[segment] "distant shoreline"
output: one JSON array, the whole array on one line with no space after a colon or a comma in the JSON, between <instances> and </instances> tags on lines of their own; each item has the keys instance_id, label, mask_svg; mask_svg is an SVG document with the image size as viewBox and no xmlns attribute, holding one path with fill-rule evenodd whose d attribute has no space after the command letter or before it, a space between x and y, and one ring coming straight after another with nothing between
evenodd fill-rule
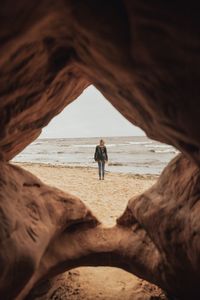
<instances>
[{"instance_id":1,"label":"distant shoreline","mask_svg":"<svg viewBox=\"0 0 200 300\"><path fill-rule=\"evenodd\" d=\"M176 150L171 146L159 143L151 140L145 137L139 136L141 137L113 137L106 140L106 145L108 152L108 165L106 165L106 172L109 173L136 175L134 174L149 175L157 177L162 171L168 163L176 154ZM93 138L83 139L80 139L40 139L35 141L15 157L12 161L15 163L30 164L38 164L41 166L48 166L52 167L56 166L62 168L78 168L90 170L94 169L98 166L94 160L94 153L96 146L97 140Z\"/></svg>"},{"instance_id":2,"label":"distant shoreline","mask_svg":"<svg viewBox=\"0 0 200 300\"><path fill-rule=\"evenodd\" d=\"M52 139L57 140L57 139L61 140L65 140L72 139L70 140L79 139L96 139L98 142L101 137L102 136L91 136L87 137L87 136L76 137L72 136L74 137L42 137L38 137L37 140L54 140ZM123 135L119 136L117 135L109 136L111 135L107 136L103 135L102 137L106 139L113 138L139 138L148 137L145 134L143 135Z\"/></svg>"}]
</instances>

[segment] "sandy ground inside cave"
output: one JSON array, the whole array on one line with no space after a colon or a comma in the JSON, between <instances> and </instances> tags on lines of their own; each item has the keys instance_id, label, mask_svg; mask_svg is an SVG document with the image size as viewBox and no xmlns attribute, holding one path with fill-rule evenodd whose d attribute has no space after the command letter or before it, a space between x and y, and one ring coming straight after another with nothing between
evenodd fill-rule
<instances>
[{"instance_id":1,"label":"sandy ground inside cave","mask_svg":"<svg viewBox=\"0 0 200 300\"><path fill-rule=\"evenodd\" d=\"M38 164L19 164L37 176L45 183L56 187L73 194L82 199L98 218L102 222L108 226L114 225L116 218L122 214L130 198L139 194L154 184L156 180L156 176L146 175L137 175L127 174L107 173L104 181L98 180L97 169L76 167L53 166ZM82 299L87 300L92 299L126 300L133 299L131 300L166 299L162 297L157 297L161 292L157 289L149 285L144 281L122 270L114 268L96 267L97 268L85 267L75 269L65 273L56 283L58 289L50 290L48 299L64 299L77 300ZM151 298L153 294L157 298Z\"/></svg>"}]
</instances>

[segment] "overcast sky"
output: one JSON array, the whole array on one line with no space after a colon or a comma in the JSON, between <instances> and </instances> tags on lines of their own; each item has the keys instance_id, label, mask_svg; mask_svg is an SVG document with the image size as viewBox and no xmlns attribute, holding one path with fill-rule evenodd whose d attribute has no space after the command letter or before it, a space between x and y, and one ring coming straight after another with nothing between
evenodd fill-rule
<instances>
[{"instance_id":1,"label":"overcast sky","mask_svg":"<svg viewBox=\"0 0 200 300\"><path fill-rule=\"evenodd\" d=\"M62 112L49 123L47 127L44 128L40 138L62 138L85 137L95 137L118 136L133 136L144 135L143 131L129 122L111 105L95 87L90 86L73 102L66 107Z\"/></svg>"}]
</instances>

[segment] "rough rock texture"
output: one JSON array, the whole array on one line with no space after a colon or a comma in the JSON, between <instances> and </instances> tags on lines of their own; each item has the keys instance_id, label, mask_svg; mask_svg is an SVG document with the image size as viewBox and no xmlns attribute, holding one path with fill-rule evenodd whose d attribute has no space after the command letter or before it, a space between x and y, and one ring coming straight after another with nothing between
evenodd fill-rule
<instances>
[{"instance_id":1,"label":"rough rock texture","mask_svg":"<svg viewBox=\"0 0 200 300\"><path fill-rule=\"evenodd\" d=\"M62 235L71 230L78 225L82 228L96 226L98 222L96 219L81 201L77 198L69 194L64 193L57 189L47 186L30 173L16 166L3 163L1 163L0 168L1 172L0 183L0 243L1 247L0 256L0 299L13 299L23 288L25 294L29 291L32 286L33 282L37 280L36 277L40 277L42 272L46 273L46 268L49 269L55 258L52 252L53 259L48 262L49 255L44 264L43 258L51 245L56 240L62 239ZM77 252L72 250L74 245L66 246L70 248L71 254ZM58 246L58 255L59 253L59 244Z\"/></svg>"},{"instance_id":2,"label":"rough rock texture","mask_svg":"<svg viewBox=\"0 0 200 300\"><path fill-rule=\"evenodd\" d=\"M148 264L151 264L150 269L154 282L166 290L172 295L176 295L179 299L197 299L200 294L200 287L199 283L200 277L200 238L199 207L200 193L199 189L200 181L200 170L195 164L182 155L179 155L165 168L158 181L153 187L140 196L130 200L124 213L118 220L118 224L124 226L131 227L134 232L144 239L144 248L151 246L152 253L149 256ZM137 256L141 256L141 251ZM152 282L152 277L148 279Z\"/></svg>"},{"instance_id":3,"label":"rough rock texture","mask_svg":"<svg viewBox=\"0 0 200 300\"><path fill-rule=\"evenodd\" d=\"M1 162L0 167L1 171L0 190L0 219L1 223L0 230L0 242L1 246L0 257L0 299L24 299L35 284L40 281L56 275L67 270L77 266L92 265L90 266L107 265L121 267L133 273L143 276L152 272L148 259L149 254L153 256L152 245L146 247L142 247L143 241L139 235L134 233L130 227L117 226L107 229L100 226L97 220L79 199L69 194L64 193L57 189L47 186L30 173L17 166ZM141 270L145 267L145 272Z\"/></svg>"},{"instance_id":4,"label":"rough rock texture","mask_svg":"<svg viewBox=\"0 0 200 300\"><path fill-rule=\"evenodd\" d=\"M143 129L149 137L173 145L182 151L188 154L199 163L200 136L199 119L200 109L199 104L200 87L199 83L200 73L200 57L199 53L200 45L199 35L200 31L200 20L195 5L184 4L179 1L153 1L149 2L144 0L104 1L98 0L72 1L73 8L73 22L76 33L75 47L82 64L82 68L97 87L114 106L130 121ZM91 16L86 19L86 15Z\"/></svg>"},{"instance_id":5,"label":"rough rock texture","mask_svg":"<svg viewBox=\"0 0 200 300\"><path fill-rule=\"evenodd\" d=\"M70 46L70 41L68 25L65 20L68 14L61 1L54 5L48 1L44 1L36 4L35 0L25 4L23 0L16 3L12 1L2 1L0 15L0 47L1 51L0 66L0 125L1 129L0 138L0 151L2 156L7 160L11 159L40 134L43 127L70 102L78 97L89 83L87 79L83 77L82 72L78 66L75 59L75 50Z\"/></svg>"},{"instance_id":6,"label":"rough rock texture","mask_svg":"<svg viewBox=\"0 0 200 300\"><path fill-rule=\"evenodd\" d=\"M18 299L21 299L35 282L48 274L56 274L75 265L96 265L101 264L116 265L159 285L169 292L183 299L196 299L200 298L199 281L200 258L199 253L200 234L198 222L199 216L199 188L200 140L199 105L200 87L199 83L200 73L199 37L200 31L199 11L194 2L186 3L178 1L110 0L58 0L25 1L2 0L1 4L0 17L0 128L0 158L8 161L38 136L42 128L69 103L75 99L90 83L94 84L125 117L145 130L149 137L171 144L187 155L188 159L181 155L165 170L157 184L149 191L135 200L131 200L125 214L118 221L119 225L111 229L104 229L98 226L87 230L80 225L78 230L65 233L60 247L60 234L70 223L71 217L68 213L68 205L73 207L73 224L77 219L83 222L97 222L79 200L65 201L69 196L61 196L59 192L44 186L29 174L6 164L2 164L0 180L1 186L1 236L0 265L2 270L0 283L2 299L10 299L22 291ZM38 205L42 215L38 215ZM66 260L66 265L60 263Z\"/></svg>"},{"instance_id":7,"label":"rough rock texture","mask_svg":"<svg viewBox=\"0 0 200 300\"><path fill-rule=\"evenodd\" d=\"M0 204L1 222L0 241L1 245L0 258L2 272L0 279L0 299L11 299L17 295L17 299L23 299L35 284L41 280L53 276L77 266L92 266L103 265L120 267L163 288L170 294L176 295L180 299L194 299L200 294L199 283L200 273L199 268L200 258L199 225L198 211L200 171L194 163L180 154L166 168L155 185L141 196L131 199L125 212L118 220L118 225L112 228L103 228L79 199L56 189L46 186L34 176L20 168L6 163L1 163L1 200ZM183 171L187 168L187 173Z\"/></svg>"},{"instance_id":8,"label":"rough rock texture","mask_svg":"<svg viewBox=\"0 0 200 300\"><path fill-rule=\"evenodd\" d=\"M121 280L117 281L113 280L114 286L110 286L110 275L115 277L116 273L116 268L107 268L107 272L105 272L105 278L99 282L96 277L98 273L98 267L96 272L94 273L95 270L90 270L91 276L80 279L80 268L69 271L50 280L47 280L43 282L38 286L34 288L27 298L29 300L78 300L82 299L87 300L92 300L96 299L101 300L119 300L123 299L136 300L167 300L166 296L162 292L159 288L143 280L136 279L135 281L127 282L127 278L122 276ZM86 271L89 268L84 268Z\"/></svg>"},{"instance_id":9,"label":"rough rock texture","mask_svg":"<svg viewBox=\"0 0 200 300\"><path fill-rule=\"evenodd\" d=\"M0 60L1 134L0 149L5 158L9 159L18 153L39 134L41 129L58 113L69 103L77 97L89 83L93 83L127 119L144 129L148 136L166 143L172 144L197 161L200 161L199 150L200 146L199 109L198 103L200 91L199 79L200 71L199 41L200 25L198 10L195 6L182 3L180 8L178 0L172 3L168 1L160 2L155 0L148 3L143 0L137 1L121 0L87 0L83 1L73 0L65 0L51 1L43 0L38 3L33 0L27 2L23 1L3 0L1 4L0 21L0 44L1 56Z\"/></svg>"}]
</instances>

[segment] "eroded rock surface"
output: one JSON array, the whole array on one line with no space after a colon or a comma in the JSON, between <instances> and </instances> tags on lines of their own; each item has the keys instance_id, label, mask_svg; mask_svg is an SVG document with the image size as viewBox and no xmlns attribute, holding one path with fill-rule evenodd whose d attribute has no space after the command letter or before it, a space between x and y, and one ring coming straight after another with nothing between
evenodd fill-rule
<instances>
[{"instance_id":1,"label":"eroded rock surface","mask_svg":"<svg viewBox=\"0 0 200 300\"><path fill-rule=\"evenodd\" d=\"M73 1L69 2L73 8L72 13L73 28L78 33L75 37L75 49L82 63L81 67L96 86L115 107L130 121L143 129L149 137L174 146L200 163L200 134L199 121L200 109L199 104L200 87L199 83L200 73L200 58L199 54L200 46L199 36L200 32L200 20L195 5L180 4L180 1L148 2L144 0L104 1L99 0Z\"/></svg>"},{"instance_id":2,"label":"eroded rock surface","mask_svg":"<svg viewBox=\"0 0 200 300\"><path fill-rule=\"evenodd\" d=\"M152 277L155 265L158 264L157 255L157 249L155 252L155 246L148 238L144 248L144 238L146 238L144 231L134 232L131 227L123 226L115 226L112 228L105 228L99 225L98 221L81 201L77 198L46 185L30 173L16 166L1 162L0 201L0 217L1 222L0 233L0 242L1 246L0 255L1 272L0 277L0 299L15 299L20 300L25 298L33 287L40 282L72 268L79 266L115 266L123 269L157 283L159 282Z\"/></svg>"},{"instance_id":3,"label":"eroded rock surface","mask_svg":"<svg viewBox=\"0 0 200 300\"><path fill-rule=\"evenodd\" d=\"M27 2L21 1L5 0L1 2L0 23L0 47L1 51L0 66L0 86L1 112L0 119L1 131L0 152L8 160L13 157L38 136L42 128L71 101L78 97L88 84L93 83L106 97L128 120L142 128L150 137L173 145L194 159L199 163L200 135L199 115L200 111L198 103L200 92L199 78L200 74L199 40L200 26L199 14L194 4L189 5L182 4L180 9L179 1L159 3L155 1L147 3L146 1L112 0L87 0L83 1L71 0L59 0L55 2L44 0L37 3L33 0Z\"/></svg>"},{"instance_id":4,"label":"eroded rock surface","mask_svg":"<svg viewBox=\"0 0 200 300\"><path fill-rule=\"evenodd\" d=\"M92 227L98 224L97 220L79 199L69 194L64 193L57 189L47 186L30 173L16 166L2 163L1 162L0 167L1 172L0 185L0 265L1 272L0 277L0 299L13 299L24 289L29 291L35 279L41 276L40 272L45 272L49 268L53 261L46 261L43 265L43 257L55 239L59 239L65 231L69 230L78 224L79 226ZM73 244L71 250L73 254ZM40 269L42 263L42 271Z\"/></svg>"},{"instance_id":5,"label":"eroded rock surface","mask_svg":"<svg viewBox=\"0 0 200 300\"><path fill-rule=\"evenodd\" d=\"M145 244L148 240L154 244L156 250L159 254L153 263L152 253L149 258L155 268L152 273L155 281L160 286L169 292L169 294L174 295L181 299L197 299L200 294L200 287L199 283L200 277L200 242L199 238L200 230L199 216L200 204L199 206L200 194L199 188L200 182L200 170L195 164L182 155L179 155L165 168L158 181L154 186L140 196L130 200L127 208L125 212L118 220L118 224L131 228L135 232L145 232L144 239L144 247L149 247L149 243Z\"/></svg>"},{"instance_id":6,"label":"eroded rock surface","mask_svg":"<svg viewBox=\"0 0 200 300\"><path fill-rule=\"evenodd\" d=\"M10 160L39 135L43 127L68 104L76 98L92 82L106 97L128 120L144 129L149 137L171 144L183 152L199 166L200 162L200 127L199 123L200 69L199 42L200 26L199 11L193 2L189 4L178 1L152 1L92 0L25 1L2 0L1 4L0 19L0 128L0 159ZM67 232L60 238L64 230L78 221L95 224L96 220L79 200L46 186L26 172L18 168L2 163L0 177L1 190L0 213L0 233L1 239L0 264L2 272L0 285L2 299L11 299L17 295L22 299L35 282L48 275L52 275L77 265L96 265L101 264L116 265L159 285L171 293L183 299L198 299L200 294L199 287L199 248L200 234L198 222L199 218L199 169L194 163L181 155L167 167L157 184L149 191L136 199L130 201L126 212L119 220L117 226L111 229L79 227Z\"/></svg>"},{"instance_id":7,"label":"eroded rock surface","mask_svg":"<svg viewBox=\"0 0 200 300\"><path fill-rule=\"evenodd\" d=\"M36 138L41 133L41 129L48 124L53 117L63 110L64 107L79 96L89 83L76 63L75 52L71 45L71 36L68 22L66 20L68 13L64 5L63 1L58 1L55 5L49 1L43 1L39 4L34 1L27 3L20 1L16 3L12 1L3 1L1 6L0 19L0 47L1 51L0 66L0 125L1 129L0 140L0 149L1 155L7 160L11 159Z\"/></svg>"},{"instance_id":8,"label":"eroded rock surface","mask_svg":"<svg viewBox=\"0 0 200 300\"><path fill-rule=\"evenodd\" d=\"M141 280L134 276L130 276L133 280L128 280L125 271L119 277L119 274L115 268L99 268L98 266L97 271L93 269L89 268L84 268L84 273L82 274L82 270L78 269L72 270L56 277L54 279L43 282L39 286L34 288L27 298L27 300L76 300L84 299L85 300L92 300L96 299L101 300L119 300L123 299L144 300L168 300L159 288L143 280ZM99 269L103 269L104 274L104 278L98 276ZM117 272L118 276L115 276ZM90 269L90 271L86 270Z\"/></svg>"},{"instance_id":9,"label":"eroded rock surface","mask_svg":"<svg viewBox=\"0 0 200 300\"><path fill-rule=\"evenodd\" d=\"M70 195L45 185L34 176L18 167L1 162L1 201L0 205L1 219L1 244L0 259L1 265L0 296L4 299L23 299L36 283L70 269L79 266L114 266L124 269L161 287L169 293L181 299L194 299L200 294L199 285L199 268L200 252L198 215L199 211L199 187L200 173L198 167L192 162L182 155L178 155L166 168L155 185L142 195L130 200L126 211L118 220L117 225L112 228L106 228L102 227L80 200ZM187 168L187 174L182 171Z\"/></svg>"}]
</instances>

